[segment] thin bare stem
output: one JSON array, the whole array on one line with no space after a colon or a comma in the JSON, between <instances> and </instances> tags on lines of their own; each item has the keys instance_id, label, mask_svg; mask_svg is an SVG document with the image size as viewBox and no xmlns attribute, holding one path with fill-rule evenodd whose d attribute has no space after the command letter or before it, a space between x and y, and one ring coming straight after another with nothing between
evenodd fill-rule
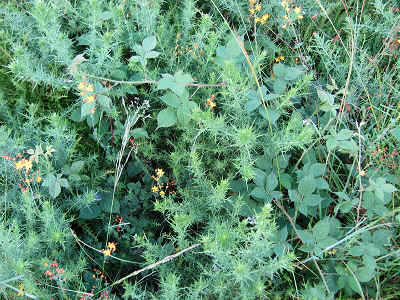
<instances>
[{"instance_id":1,"label":"thin bare stem","mask_svg":"<svg viewBox=\"0 0 400 300\"><path fill-rule=\"evenodd\" d=\"M44 283L44 285L45 285L52 288L62 290L64 291L71 292L78 294L85 294L92 297L93 296L95 295L92 293L81 291L73 290L61 287L59 287L51 285Z\"/></svg>"},{"instance_id":2,"label":"thin bare stem","mask_svg":"<svg viewBox=\"0 0 400 300\"><path fill-rule=\"evenodd\" d=\"M326 289L329 294L331 293L326 281L325 277L316 260L314 260L314 263L322 279Z\"/></svg>"},{"instance_id":3,"label":"thin bare stem","mask_svg":"<svg viewBox=\"0 0 400 300\"><path fill-rule=\"evenodd\" d=\"M6 285L6 287L11 289L23 295L24 296L25 296L32 299L38 299L38 297L27 293L19 289L7 284L4 284L5 287Z\"/></svg>"},{"instance_id":4,"label":"thin bare stem","mask_svg":"<svg viewBox=\"0 0 400 300\"><path fill-rule=\"evenodd\" d=\"M158 84L159 82L160 81L148 80L132 81L128 81L116 80L103 77L101 77L89 74L85 74L85 76L86 76L109 82L112 82L118 84L143 85L141 84ZM201 88L206 87L219 87L226 86L226 82L222 82L220 83L215 84L195 83L185 83L185 86L192 86Z\"/></svg>"},{"instance_id":5,"label":"thin bare stem","mask_svg":"<svg viewBox=\"0 0 400 300\"><path fill-rule=\"evenodd\" d=\"M347 264L343 261L343 262L348 270L350 272L354 279L360 291L360 294L362 298L362 300L366 300L366 299L363 292L361 285L357 278L357 277L351 269L352 268L349 268Z\"/></svg>"},{"instance_id":6,"label":"thin bare stem","mask_svg":"<svg viewBox=\"0 0 400 300\"><path fill-rule=\"evenodd\" d=\"M176 253L168 256L157 262L149 265L136 271L135 271L128 275L118 280L106 288L110 288L126 280L143 272L147 270L149 270L155 268L160 265L168 262L195 248L200 246L201 244L200 243L196 244L195 244Z\"/></svg>"},{"instance_id":7,"label":"thin bare stem","mask_svg":"<svg viewBox=\"0 0 400 300\"><path fill-rule=\"evenodd\" d=\"M79 238L73 231L71 228L70 230L77 243L82 247L82 245L86 246L86 247L91 249L95 251L104 255L104 254L101 250L97 249L86 243L80 239ZM122 262L125 262L133 264L137 264L137 262L135 262L127 260L121 259L112 255L107 256L110 257L114 259L118 260Z\"/></svg>"},{"instance_id":8,"label":"thin bare stem","mask_svg":"<svg viewBox=\"0 0 400 300\"><path fill-rule=\"evenodd\" d=\"M278 206L288 219L291 225L295 232L297 237L304 243L304 241L301 237L296 228L295 224L293 220L282 205L278 200L273 199L273 202Z\"/></svg>"},{"instance_id":9,"label":"thin bare stem","mask_svg":"<svg viewBox=\"0 0 400 300\"><path fill-rule=\"evenodd\" d=\"M359 147L358 160L358 164L359 184L359 201L357 209L357 224L360 220L360 213L362 201L363 194L363 190L362 179L361 177L365 175L365 171L362 170L361 167L361 127L363 124L363 122L362 121L359 125L356 121L358 132L358 141Z\"/></svg>"},{"instance_id":10,"label":"thin bare stem","mask_svg":"<svg viewBox=\"0 0 400 300\"><path fill-rule=\"evenodd\" d=\"M383 223L385 224L380 224L372 226L365 226L354 232L353 233L346 236L344 238L337 242L325 248L321 253L323 253L333 249L350 239L364 232L378 228L387 226L392 225L394 224L392 223ZM308 262L312 260L318 260L319 258L315 256L312 256L298 263L296 266L303 265Z\"/></svg>"},{"instance_id":11,"label":"thin bare stem","mask_svg":"<svg viewBox=\"0 0 400 300\"><path fill-rule=\"evenodd\" d=\"M3 285L9 282L15 281L23 278L24 276L22 275L18 275L20 276L16 276L12 278L4 280L0 282L0 285Z\"/></svg>"}]
</instances>

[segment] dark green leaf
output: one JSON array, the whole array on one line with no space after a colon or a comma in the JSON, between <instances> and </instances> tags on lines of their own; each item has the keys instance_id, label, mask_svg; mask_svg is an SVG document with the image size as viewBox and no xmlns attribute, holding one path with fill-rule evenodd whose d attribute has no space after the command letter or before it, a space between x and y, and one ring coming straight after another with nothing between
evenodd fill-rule
<instances>
[{"instance_id":1,"label":"dark green leaf","mask_svg":"<svg viewBox=\"0 0 400 300\"><path fill-rule=\"evenodd\" d=\"M302 240L306 243L310 244L314 244L314 237L312 233L310 231L306 230L298 230L299 235Z\"/></svg>"},{"instance_id":2,"label":"dark green leaf","mask_svg":"<svg viewBox=\"0 0 400 300\"><path fill-rule=\"evenodd\" d=\"M315 191L316 187L316 183L314 178L310 177L306 177L302 179L301 179L299 183L298 189L299 193L304 195L307 194L307 195L311 194Z\"/></svg>"},{"instance_id":3,"label":"dark green leaf","mask_svg":"<svg viewBox=\"0 0 400 300\"><path fill-rule=\"evenodd\" d=\"M317 223L313 229L313 234L317 239L326 237L329 233L330 229L330 224L326 220L322 220L318 222Z\"/></svg>"},{"instance_id":4,"label":"dark green leaf","mask_svg":"<svg viewBox=\"0 0 400 300\"><path fill-rule=\"evenodd\" d=\"M101 107L107 111L110 109L111 105L111 99L107 96L102 95L98 95L97 98L98 101Z\"/></svg>"},{"instance_id":5,"label":"dark green leaf","mask_svg":"<svg viewBox=\"0 0 400 300\"><path fill-rule=\"evenodd\" d=\"M275 76L279 78L283 78L285 77L287 73L287 69L285 65L280 63L273 65L273 72Z\"/></svg>"},{"instance_id":6,"label":"dark green leaf","mask_svg":"<svg viewBox=\"0 0 400 300\"><path fill-rule=\"evenodd\" d=\"M272 192L278 185L278 180L275 174L273 173L271 173L267 176L266 181L265 188L267 192Z\"/></svg>"},{"instance_id":7,"label":"dark green leaf","mask_svg":"<svg viewBox=\"0 0 400 300\"><path fill-rule=\"evenodd\" d=\"M158 127L156 128L168 127L173 126L175 123L176 125L177 119L176 112L172 109L170 107L159 112L157 119L158 123Z\"/></svg>"},{"instance_id":8,"label":"dark green leaf","mask_svg":"<svg viewBox=\"0 0 400 300\"><path fill-rule=\"evenodd\" d=\"M148 138L148 134L146 130L143 128L136 128L131 131L131 135L137 138L144 137Z\"/></svg>"},{"instance_id":9,"label":"dark green leaf","mask_svg":"<svg viewBox=\"0 0 400 300\"><path fill-rule=\"evenodd\" d=\"M155 36L152 36L145 38L142 43L142 46L145 51L145 52L149 52L155 48L157 41Z\"/></svg>"},{"instance_id":10,"label":"dark green leaf","mask_svg":"<svg viewBox=\"0 0 400 300\"><path fill-rule=\"evenodd\" d=\"M167 93L161 97L160 98L163 102L169 106L176 107L174 108L179 108L182 104L182 98L171 92L169 92Z\"/></svg>"},{"instance_id":11,"label":"dark green leaf","mask_svg":"<svg viewBox=\"0 0 400 300\"><path fill-rule=\"evenodd\" d=\"M288 190L290 190L292 187L292 178L289 174L285 173L281 174L281 175L279 179L280 179L280 184Z\"/></svg>"},{"instance_id":12,"label":"dark green leaf","mask_svg":"<svg viewBox=\"0 0 400 300\"><path fill-rule=\"evenodd\" d=\"M72 163L71 168L71 173L75 174L79 174L82 169L83 169L85 162L83 161L76 161Z\"/></svg>"},{"instance_id":13,"label":"dark green leaf","mask_svg":"<svg viewBox=\"0 0 400 300\"><path fill-rule=\"evenodd\" d=\"M256 168L253 168L254 176L254 181L256 185L262 188L263 188L265 184L265 180L266 176L265 172L260 169Z\"/></svg>"},{"instance_id":14,"label":"dark green leaf","mask_svg":"<svg viewBox=\"0 0 400 300\"><path fill-rule=\"evenodd\" d=\"M158 57L160 54L159 52L155 51L149 51L151 52L146 52L145 54L145 58L148 59L150 59Z\"/></svg>"},{"instance_id":15,"label":"dark green leaf","mask_svg":"<svg viewBox=\"0 0 400 300\"><path fill-rule=\"evenodd\" d=\"M257 187L254 188L250 194L252 196L255 198L259 199L263 199L263 200L267 199L267 195L264 190L263 188L257 186Z\"/></svg>"}]
</instances>

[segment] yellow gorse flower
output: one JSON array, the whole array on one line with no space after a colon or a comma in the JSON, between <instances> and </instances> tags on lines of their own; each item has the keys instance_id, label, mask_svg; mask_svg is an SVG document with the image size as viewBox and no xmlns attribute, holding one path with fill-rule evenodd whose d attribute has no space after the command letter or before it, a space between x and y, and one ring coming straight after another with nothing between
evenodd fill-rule
<instances>
[{"instance_id":1,"label":"yellow gorse flower","mask_svg":"<svg viewBox=\"0 0 400 300\"><path fill-rule=\"evenodd\" d=\"M85 98L88 100L85 102L91 102L95 101L95 95L91 95Z\"/></svg>"},{"instance_id":2,"label":"yellow gorse flower","mask_svg":"<svg viewBox=\"0 0 400 300\"><path fill-rule=\"evenodd\" d=\"M26 159L22 159L19 161L15 162L15 168L18 170L20 170L24 168L28 171L29 170L32 168L32 161Z\"/></svg>"},{"instance_id":3,"label":"yellow gorse flower","mask_svg":"<svg viewBox=\"0 0 400 300\"><path fill-rule=\"evenodd\" d=\"M91 92L95 91L94 90L94 88L93 84L89 84L86 88L86 91Z\"/></svg>"},{"instance_id":4,"label":"yellow gorse flower","mask_svg":"<svg viewBox=\"0 0 400 300\"><path fill-rule=\"evenodd\" d=\"M261 24L265 24L268 19L269 19L271 15L267 14L264 14L261 19Z\"/></svg>"},{"instance_id":5,"label":"yellow gorse flower","mask_svg":"<svg viewBox=\"0 0 400 300\"><path fill-rule=\"evenodd\" d=\"M17 295L18 296L24 296L23 290L24 290L23 284L21 282L19 285L19 291Z\"/></svg>"},{"instance_id":6,"label":"yellow gorse flower","mask_svg":"<svg viewBox=\"0 0 400 300\"><path fill-rule=\"evenodd\" d=\"M78 87L79 90L84 90L86 86L86 82L84 81L83 81L79 83L77 87Z\"/></svg>"},{"instance_id":7,"label":"yellow gorse flower","mask_svg":"<svg viewBox=\"0 0 400 300\"><path fill-rule=\"evenodd\" d=\"M115 252L116 250L116 243L114 242L108 242L108 248L111 252Z\"/></svg>"},{"instance_id":8,"label":"yellow gorse flower","mask_svg":"<svg viewBox=\"0 0 400 300\"><path fill-rule=\"evenodd\" d=\"M156 169L156 173L158 177L161 177L165 174L163 170L161 169Z\"/></svg>"},{"instance_id":9,"label":"yellow gorse flower","mask_svg":"<svg viewBox=\"0 0 400 300\"><path fill-rule=\"evenodd\" d=\"M79 83L77 87L79 90L88 92L92 92L94 91L94 87L93 84L89 84L85 81L83 81Z\"/></svg>"}]
</instances>

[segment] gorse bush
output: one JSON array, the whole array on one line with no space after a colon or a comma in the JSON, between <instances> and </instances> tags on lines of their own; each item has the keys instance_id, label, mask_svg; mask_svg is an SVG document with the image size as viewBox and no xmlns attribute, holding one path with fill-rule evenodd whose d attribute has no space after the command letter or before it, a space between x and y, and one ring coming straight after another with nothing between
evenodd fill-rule
<instances>
[{"instance_id":1,"label":"gorse bush","mask_svg":"<svg viewBox=\"0 0 400 300\"><path fill-rule=\"evenodd\" d=\"M398 196L399 88L400 7L393 1L283 1L227 0L212 1L99 0L59 1L37 0L19 2L11 0L0 5L0 46L2 64L0 82L1 226L0 291L5 298L20 296L37 299L329 299L359 297L366 299L396 298L400 294L394 287L399 284L399 200Z\"/></svg>"}]
</instances>

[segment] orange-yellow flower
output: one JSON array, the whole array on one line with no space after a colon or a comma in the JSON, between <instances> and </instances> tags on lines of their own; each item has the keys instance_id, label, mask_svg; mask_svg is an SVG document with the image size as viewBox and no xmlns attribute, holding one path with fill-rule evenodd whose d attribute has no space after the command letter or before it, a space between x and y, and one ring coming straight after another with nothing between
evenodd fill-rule
<instances>
[{"instance_id":1,"label":"orange-yellow flower","mask_svg":"<svg viewBox=\"0 0 400 300\"><path fill-rule=\"evenodd\" d=\"M78 88L78 89L83 90L84 90L86 86L86 82L84 81L83 81L79 83Z\"/></svg>"},{"instance_id":2,"label":"orange-yellow flower","mask_svg":"<svg viewBox=\"0 0 400 300\"><path fill-rule=\"evenodd\" d=\"M160 189L156 186L153 186L152 188L152 192L157 193L159 190Z\"/></svg>"},{"instance_id":3,"label":"orange-yellow flower","mask_svg":"<svg viewBox=\"0 0 400 300\"><path fill-rule=\"evenodd\" d=\"M108 242L107 248L108 246L108 248L111 252L115 252L116 250L116 243L114 242Z\"/></svg>"},{"instance_id":4,"label":"orange-yellow flower","mask_svg":"<svg viewBox=\"0 0 400 300\"><path fill-rule=\"evenodd\" d=\"M258 3L258 5L257 3L255 9L258 11L260 11L262 7L261 4Z\"/></svg>"},{"instance_id":5,"label":"orange-yellow flower","mask_svg":"<svg viewBox=\"0 0 400 300\"><path fill-rule=\"evenodd\" d=\"M21 161L23 160L16 162L15 164L15 168L18 170L22 169L24 166L23 162Z\"/></svg>"},{"instance_id":6,"label":"orange-yellow flower","mask_svg":"<svg viewBox=\"0 0 400 300\"><path fill-rule=\"evenodd\" d=\"M86 88L86 91L91 92L95 91L94 90L94 88L93 84L89 84Z\"/></svg>"},{"instance_id":7,"label":"orange-yellow flower","mask_svg":"<svg viewBox=\"0 0 400 300\"><path fill-rule=\"evenodd\" d=\"M87 97L86 96L87 102L91 102L95 101L95 95L91 95Z\"/></svg>"},{"instance_id":8,"label":"orange-yellow flower","mask_svg":"<svg viewBox=\"0 0 400 300\"><path fill-rule=\"evenodd\" d=\"M160 193L161 196L164 196L165 194L165 192L161 190Z\"/></svg>"},{"instance_id":9,"label":"orange-yellow flower","mask_svg":"<svg viewBox=\"0 0 400 300\"><path fill-rule=\"evenodd\" d=\"M29 170L32 168L32 161L26 159L22 159L16 162L15 163L15 168L18 170L20 170L24 168L28 171Z\"/></svg>"},{"instance_id":10,"label":"orange-yellow flower","mask_svg":"<svg viewBox=\"0 0 400 300\"><path fill-rule=\"evenodd\" d=\"M163 170L161 169L156 169L156 173L158 177L161 177L165 174Z\"/></svg>"},{"instance_id":11,"label":"orange-yellow flower","mask_svg":"<svg viewBox=\"0 0 400 300\"><path fill-rule=\"evenodd\" d=\"M102 250L102 253L106 256L111 256L111 250L109 249L105 249L107 250Z\"/></svg>"},{"instance_id":12,"label":"orange-yellow flower","mask_svg":"<svg viewBox=\"0 0 400 300\"><path fill-rule=\"evenodd\" d=\"M39 176L36 177L36 182L39 183L42 181L42 178Z\"/></svg>"},{"instance_id":13,"label":"orange-yellow flower","mask_svg":"<svg viewBox=\"0 0 400 300\"><path fill-rule=\"evenodd\" d=\"M265 24L266 22L270 17L270 15L268 14L264 14L261 19L261 24Z\"/></svg>"},{"instance_id":14,"label":"orange-yellow flower","mask_svg":"<svg viewBox=\"0 0 400 300\"><path fill-rule=\"evenodd\" d=\"M32 161L28 160L25 160L25 166L26 170L28 170L32 168Z\"/></svg>"},{"instance_id":15,"label":"orange-yellow flower","mask_svg":"<svg viewBox=\"0 0 400 300\"><path fill-rule=\"evenodd\" d=\"M21 282L19 285L19 290L17 295L20 296L24 296L23 290L24 290L23 284Z\"/></svg>"}]
</instances>

